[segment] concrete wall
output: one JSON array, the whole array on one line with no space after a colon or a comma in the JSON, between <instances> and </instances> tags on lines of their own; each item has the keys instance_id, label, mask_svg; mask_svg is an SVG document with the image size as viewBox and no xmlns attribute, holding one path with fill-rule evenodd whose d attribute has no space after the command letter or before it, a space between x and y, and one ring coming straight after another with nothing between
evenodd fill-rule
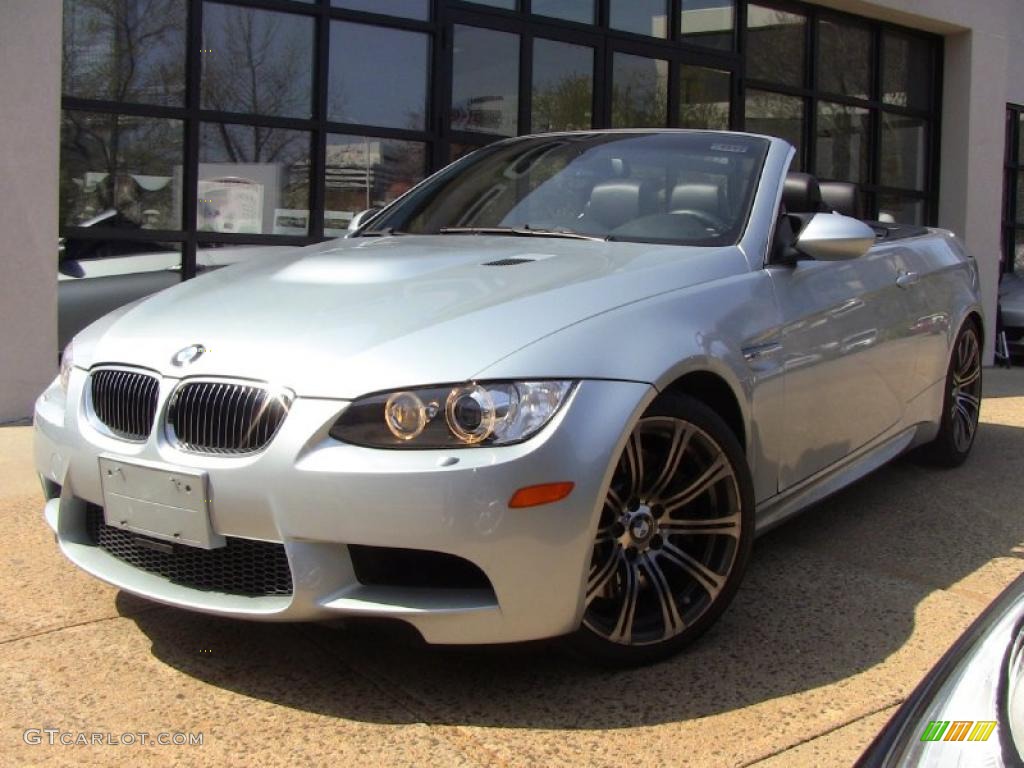
<instances>
[{"instance_id":1,"label":"concrete wall","mask_svg":"<svg viewBox=\"0 0 1024 768\"><path fill-rule=\"evenodd\" d=\"M0 0L0 167L0 386L0 423L30 417L34 400L57 372L57 279L59 120L61 26L62 0Z\"/></svg>"},{"instance_id":2,"label":"concrete wall","mask_svg":"<svg viewBox=\"0 0 1024 768\"><path fill-rule=\"evenodd\" d=\"M1018 0L819 0L819 4L942 34L945 38L939 225L958 233L978 260L982 278L989 335L986 358L991 363L994 319L1000 257L1005 143L1005 112L1007 103L1024 104L1024 5Z\"/></svg>"}]
</instances>

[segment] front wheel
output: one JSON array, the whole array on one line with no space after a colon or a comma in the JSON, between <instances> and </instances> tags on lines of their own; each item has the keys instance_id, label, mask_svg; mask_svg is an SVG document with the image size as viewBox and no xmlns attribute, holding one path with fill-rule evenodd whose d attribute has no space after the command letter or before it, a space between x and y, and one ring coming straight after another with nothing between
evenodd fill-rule
<instances>
[{"instance_id":1,"label":"front wheel","mask_svg":"<svg viewBox=\"0 0 1024 768\"><path fill-rule=\"evenodd\" d=\"M749 560L754 537L753 485L739 441L724 421L704 404L684 395L666 394L656 400L632 430L610 484L597 531L587 583L583 625L572 639L587 656L612 664L631 665L654 662L674 654L707 630L732 600Z\"/></svg>"},{"instance_id":2,"label":"front wheel","mask_svg":"<svg viewBox=\"0 0 1024 768\"><path fill-rule=\"evenodd\" d=\"M968 320L960 330L955 341L945 383L943 410L938 434L933 442L923 447L922 453L925 459L936 465L955 468L964 462L971 451L979 423L982 392L982 366L980 333L974 322Z\"/></svg>"}]
</instances>

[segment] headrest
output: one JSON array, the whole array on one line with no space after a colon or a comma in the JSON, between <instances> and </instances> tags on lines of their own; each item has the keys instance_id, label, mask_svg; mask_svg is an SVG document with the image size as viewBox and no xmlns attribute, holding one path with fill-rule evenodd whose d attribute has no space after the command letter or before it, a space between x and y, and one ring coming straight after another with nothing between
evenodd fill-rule
<instances>
[{"instance_id":1,"label":"headrest","mask_svg":"<svg viewBox=\"0 0 1024 768\"><path fill-rule=\"evenodd\" d=\"M595 185L592 191L587 215L593 218L611 230L616 228L640 216L643 183L636 180L621 179L602 182Z\"/></svg>"},{"instance_id":2,"label":"headrest","mask_svg":"<svg viewBox=\"0 0 1024 768\"><path fill-rule=\"evenodd\" d=\"M629 178L631 169L629 162L623 158L610 158L606 157L598 161L596 168L598 173L601 177L614 179L621 178Z\"/></svg>"},{"instance_id":3,"label":"headrest","mask_svg":"<svg viewBox=\"0 0 1024 768\"><path fill-rule=\"evenodd\" d=\"M818 181L812 175L796 172L791 172L787 174L784 184L783 203L788 213L816 213L823 210L823 202Z\"/></svg>"},{"instance_id":4,"label":"headrest","mask_svg":"<svg viewBox=\"0 0 1024 768\"><path fill-rule=\"evenodd\" d=\"M821 182L819 185L822 198L827 207L842 215L858 219L862 217L859 195L857 185L845 182Z\"/></svg>"},{"instance_id":5,"label":"headrest","mask_svg":"<svg viewBox=\"0 0 1024 768\"><path fill-rule=\"evenodd\" d=\"M717 215L721 214L721 191L718 185L705 183L686 183L675 186L672 192L669 211L696 210Z\"/></svg>"}]
</instances>

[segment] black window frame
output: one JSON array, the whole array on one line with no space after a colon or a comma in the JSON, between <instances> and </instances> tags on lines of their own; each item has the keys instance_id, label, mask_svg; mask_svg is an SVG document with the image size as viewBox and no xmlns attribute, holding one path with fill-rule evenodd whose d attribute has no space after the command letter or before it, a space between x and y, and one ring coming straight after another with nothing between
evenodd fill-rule
<instances>
[{"instance_id":1,"label":"black window frame","mask_svg":"<svg viewBox=\"0 0 1024 768\"><path fill-rule=\"evenodd\" d=\"M1018 223L1016 214L1018 206L1018 178L1024 171L1024 152L1021 152L1021 141L1024 137L1024 131L1021 127L1021 122L1024 118L1024 105L1009 103L1006 110L1006 140L1004 164L1004 188L1002 225L1002 262L1001 266L1003 274L1016 272L1015 261L1016 237L1018 233L1024 237L1024 222Z\"/></svg>"},{"instance_id":2,"label":"black window frame","mask_svg":"<svg viewBox=\"0 0 1024 768\"><path fill-rule=\"evenodd\" d=\"M747 88L798 97L804 100L803 168L815 174L817 165L817 108L819 101L869 109L869 177L858 185L864 199L865 216L876 219L879 213L878 202L882 195L890 194L924 202L924 224L933 226L938 219L940 170L942 94L944 39L938 35L795 0L753 0L754 4L805 16L804 83L800 88L744 77L744 94ZM867 100L825 91L818 86L819 20L866 28L872 33L872 59L870 66L871 92ZM925 41L930 45L932 84L928 110L885 103L883 98L884 58L884 43L886 31ZM882 168L883 112L921 119L926 123L925 180L923 191L882 185ZM746 51L748 2L743 2L737 25L741 39L740 49Z\"/></svg>"},{"instance_id":3,"label":"black window frame","mask_svg":"<svg viewBox=\"0 0 1024 768\"><path fill-rule=\"evenodd\" d=\"M424 144L427 175L447 165L453 143L480 147L503 137L450 129L453 25L479 26L520 35L518 134L527 133L531 128L533 41L540 38L590 47L594 50L592 122L596 129L610 126L613 56L618 52L668 60L667 127L679 127L682 66L697 66L730 73L730 130L744 130L745 95L748 88L799 97L804 102L803 147L805 166L813 172L817 145L817 102L824 100L870 109L871 168L863 189L869 214L876 215L879 196L887 193L925 201L926 223L934 223L938 214L943 43L940 36L795 0L757 0L757 4L806 15L805 81L799 88L746 78L748 0L739 0L735 6L732 49L724 50L687 41L682 31L682 0L670 0L666 39L609 29L609 0L596 0L595 25L532 14L530 0L519 0L514 11L457 0L431 0L428 20L334 7L329 0L187 0L184 103L171 106L121 102L62 94L61 109L183 120L185 126L180 230L123 230L61 225L60 236L85 240L129 240L181 244L183 280L196 275L196 251L200 244L266 245L304 245L324 240L327 142L331 134L414 141ZM309 230L306 236L197 232L196 221L200 124L222 122L310 132ZM296 14L314 19L312 117L288 118L202 109L200 101L203 11L205 2ZM425 125L420 129L395 128L327 120L331 24L339 20L427 34L429 43ZM818 19L870 28L873 41L871 98L866 100L821 92L817 87ZM923 110L882 103L884 39L887 31L930 42L933 92L929 109ZM882 112L921 118L928 125L924 191L881 186Z\"/></svg>"}]
</instances>

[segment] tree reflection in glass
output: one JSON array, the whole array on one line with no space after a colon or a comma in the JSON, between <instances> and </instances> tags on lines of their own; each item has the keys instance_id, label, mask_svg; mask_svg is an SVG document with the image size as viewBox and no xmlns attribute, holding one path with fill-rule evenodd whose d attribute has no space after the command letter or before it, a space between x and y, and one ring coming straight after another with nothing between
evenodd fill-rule
<instances>
[{"instance_id":1,"label":"tree reflection in glass","mask_svg":"<svg viewBox=\"0 0 1024 768\"><path fill-rule=\"evenodd\" d=\"M865 27L822 19L818 24L818 89L825 91L868 100L871 90L871 63L873 59L872 33Z\"/></svg>"},{"instance_id":2,"label":"tree reflection in glass","mask_svg":"<svg viewBox=\"0 0 1024 768\"><path fill-rule=\"evenodd\" d=\"M667 121L668 61L648 58L617 52L614 56L612 86L612 127L665 127Z\"/></svg>"},{"instance_id":3,"label":"tree reflection in glass","mask_svg":"<svg viewBox=\"0 0 1024 768\"><path fill-rule=\"evenodd\" d=\"M729 126L731 95L731 77L729 72L693 66L683 65L680 74L680 127L699 129L727 130Z\"/></svg>"},{"instance_id":4,"label":"tree reflection in glass","mask_svg":"<svg viewBox=\"0 0 1024 768\"><path fill-rule=\"evenodd\" d=\"M806 19L803 15L751 4L748 6L746 62L748 78L784 84L796 87L804 85L805 66L804 62Z\"/></svg>"},{"instance_id":5,"label":"tree reflection in glass","mask_svg":"<svg viewBox=\"0 0 1024 768\"><path fill-rule=\"evenodd\" d=\"M819 100L817 114L816 173L820 178L858 183L863 183L868 179L869 147L869 113L867 109Z\"/></svg>"},{"instance_id":6,"label":"tree reflection in glass","mask_svg":"<svg viewBox=\"0 0 1024 768\"><path fill-rule=\"evenodd\" d=\"M202 62L202 106L208 109L261 115L306 118L311 116L312 80L313 19L297 15L208 3L204 6Z\"/></svg>"},{"instance_id":7,"label":"tree reflection in glass","mask_svg":"<svg viewBox=\"0 0 1024 768\"><path fill-rule=\"evenodd\" d=\"M928 109L931 103L931 91L934 84L933 64L934 48L930 41L886 30L883 36L882 51L883 80L882 85L882 100L887 104L924 110Z\"/></svg>"},{"instance_id":8,"label":"tree reflection in glass","mask_svg":"<svg viewBox=\"0 0 1024 768\"><path fill-rule=\"evenodd\" d=\"M74 97L175 106L183 103L186 20L185 0L64 0L62 59L63 93Z\"/></svg>"},{"instance_id":9,"label":"tree reflection in glass","mask_svg":"<svg viewBox=\"0 0 1024 768\"><path fill-rule=\"evenodd\" d=\"M802 98L747 88L745 95L745 131L779 137L791 143L796 148L796 154L793 160L791 170L803 170L803 136L805 120L804 113L805 106Z\"/></svg>"},{"instance_id":10,"label":"tree reflection in glass","mask_svg":"<svg viewBox=\"0 0 1024 768\"><path fill-rule=\"evenodd\" d=\"M532 130L536 132L547 131L588 129L592 127L593 81L594 52L592 48L538 38L534 42L532 114Z\"/></svg>"}]
</instances>

